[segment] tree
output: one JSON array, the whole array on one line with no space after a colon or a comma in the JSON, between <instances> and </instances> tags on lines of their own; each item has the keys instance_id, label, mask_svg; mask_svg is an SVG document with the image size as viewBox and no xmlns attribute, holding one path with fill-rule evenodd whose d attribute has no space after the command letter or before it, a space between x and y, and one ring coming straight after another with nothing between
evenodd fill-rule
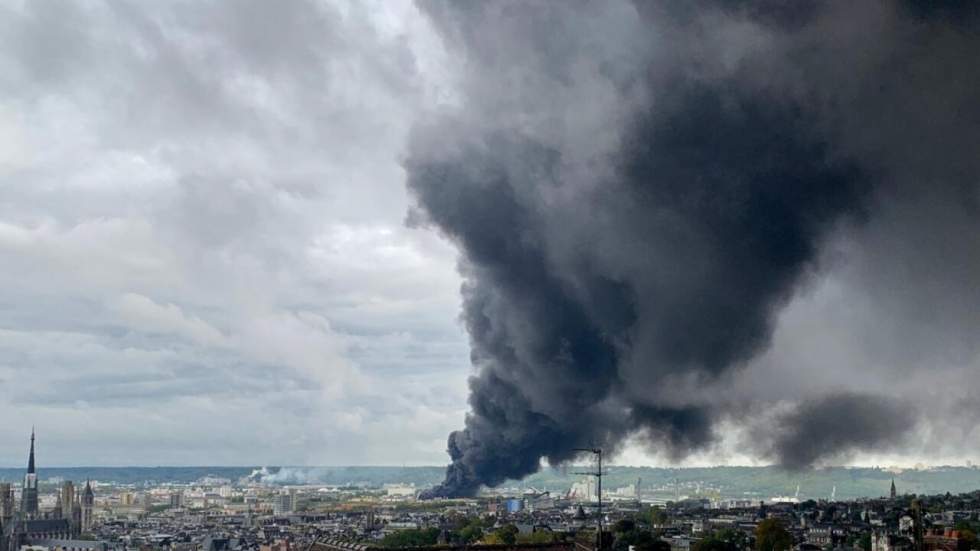
<instances>
[{"instance_id":1,"label":"tree","mask_svg":"<svg viewBox=\"0 0 980 551\"><path fill-rule=\"evenodd\" d=\"M613 526L612 532L617 533L623 533L630 532L635 530L636 526L635 522L631 519L623 519L616 522Z\"/></svg>"},{"instance_id":2,"label":"tree","mask_svg":"<svg viewBox=\"0 0 980 551\"><path fill-rule=\"evenodd\" d=\"M871 543L871 534L868 532L863 532L857 541L857 546L866 551L870 551L872 546Z\"/></svg>"},{"instance_id":3,"label":"tree","mask_svg":"<svg viewBox=\"0 0 980 551\"><path fill-rule=\"evenodd\" d=\"M711 535L697 542L693 547L693 551L738 551L738 549L728 542L720 539L713 535Z\"/></svg>"},{"instance_id":4,"label":"tree","mask_svg":"<svg viewBox=\"0 0 980 551\"><path fill-rule=\"evenodd\" d=\"M540 530L527 534L517 534L517 543L526 544L536 544L551 543L555 541L554 533L547 530Z\"/></svg>"},{"instance_id":5,"label":"tree","mask_svg":"<svg viewBox=\"0 0 980 551\"><path fill-rule=\"evenodd\" d=\"M759 551L785 551L792 547L793 541L792 537L783 525L781 521L777 519L770 518L760 522L756 529L756 549Z\"/></svg>"},{"instance_id":6,"label":"tree","mask_svg":"<svg viewBox=\"0 0 980 551\"><path fill-rule=\"evenodd\" d=\"M440 530L437 528L427 528L425 529L412 529L400 530L386 535L380 542L383 547L418 547L435 545L438 541Z\"/></svg>"},{"instance_id":7,"label":"tree","mask_svg":"<svg viewBox=\"0 0 980 551\"><path fill-rule=\"evenodd\" d=\"M958 544L959 550L967 550L976 548L977 536L974 528L974 524L966 520L960 520L955 524L955 528L959 533L960 538Z\"/></svg>"},{"instance_id":8,"label":"tree","mask_svg":"<svg viewBox=\"0 0 980 551\"><path fill-rule=\"evenodd\" d=\"M491 544L500 544L513 545L517 539L517 535L519 531L516 526L509 524L489 534L484 539L484 543Z\"/></svg>"},{"instance_id":9,"label":"tree","mask_svg":"<svg viewBox=\"0 0 980 551\"><path fill-rule=\"evenodd\" d=\"M746 535L739 530L728 528L716 532L696 543L694 547L694 551L740 551L748 546L748 539Z\"/></svg>"},{"instance_id":10,"label":"tree","mask_svg":"<svg viewBox=\"0 0 980 551\"><path fill-rule=\"evenodd\" d=\"M459 536L463 543L471 543L480 540L483 536L483 530L478 524L470 524L459 530Z\"/></svg>"},{"instance_id":11,"label":"tree","mask_svg":"<svg viewBox=\"0 0 980 551\"><path fill-rule=\"evenodd\" d=\"M670 551L670 547L668 543L659 539L649 530L639 528L631 521L620 521L613 526L614 540L612 546L613 551L627 551L631 546L636 551Z\"/></svg>"},{"instance_id":12,"label":"tree","mask_svg":"<svg viewBox=\"0 0 980 551\"><path fill-rule=\"evenodd\" d=\"M659 527L664 525L668 522L668 517L666 513L663 508L654 506L650 510L649 515L650 523L655 527Z\"/></svg>"},{"instance_id":13,"label":"tree","mask_svg":"<svg viewBox=\"0 0 980 551\"><path fill-rule=\"evenodd\" d=\"M980 528L978 524L965 519L958 521L955 525L955 530L959 531L961 539L968 541L971 544L977 540L976 534Z\"/></svg>"},{"instance_id":14,"label":"tree","mask_svg":"<svg viewBox=\"0 0 980 551\"><path fill-rule=\"evenodd\" d=\"M740 550L748 547L749 541L748 536L743 531L732 528L726 528L715 533L716 537L730 544L735 548Z\"/></svg>"}]
</instances>

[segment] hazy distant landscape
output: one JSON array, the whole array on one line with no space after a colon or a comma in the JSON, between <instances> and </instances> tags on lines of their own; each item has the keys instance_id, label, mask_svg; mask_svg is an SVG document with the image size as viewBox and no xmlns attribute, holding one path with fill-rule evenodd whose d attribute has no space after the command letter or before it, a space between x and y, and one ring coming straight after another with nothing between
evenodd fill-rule
<instances>
[{"instance_id":1,"label":"hazy distant landscape","mask_svg":"<svg viewBox=\"0 0 980 551\"><path fill-rule=\"evenodd\" d=\"M604 480L606 491L636 483L639 478L643 489L662 488L663 495L694 496L700 483L702 495L709 497L760 497L794 495L799 485L801 499L828 499L836 486L836 499L886 496L893 477L900 493L930 494L955 493L980 489L980 469L973 467L942 467L896 472L878 468L851 468L839 467L792 472L773 467L656 468L614 466L607 469L608 475ZM59 479L82 480L89 479L120 484L142 484L189 483L208 476L238 480L252 475L267 483L294 484L352 485L374 487L386 484L413 484L421 488L434 485L442 480L444 466L412 467L270 467L262 471L260 467L213 467L93 467L45 468L40 473L41 480ZM576 468L543 470L520 481L512 481L502 486L564 492L582 477L572 473ZM0 468L0 481L19 481L23 475L23 468Z\"/></svg>"}]
</instances>

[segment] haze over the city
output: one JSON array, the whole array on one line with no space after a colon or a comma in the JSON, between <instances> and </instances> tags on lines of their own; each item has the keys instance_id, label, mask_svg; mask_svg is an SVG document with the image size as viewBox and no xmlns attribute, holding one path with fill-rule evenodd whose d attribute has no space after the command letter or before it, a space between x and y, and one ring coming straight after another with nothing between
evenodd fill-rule
<instances>
[{"instance_id":1,"label":"haze over the city","mask_svg":"<svg viewBox=\"0 0 980 551\"><path fill-rule=\"evenodd\" d=\"M740 10L719 2L486 3L250 0L243 2L1 2L0 22L0 467L21 467L33 425L42 465L446 465L449 433L455 462L443 490L454 496L570 458L574 447L603 445L620 465L962 465L980 458L980 337L980 118L977 16L900 2L812 3L792 14L765 1Z\"/></svg>"}]
</instances>

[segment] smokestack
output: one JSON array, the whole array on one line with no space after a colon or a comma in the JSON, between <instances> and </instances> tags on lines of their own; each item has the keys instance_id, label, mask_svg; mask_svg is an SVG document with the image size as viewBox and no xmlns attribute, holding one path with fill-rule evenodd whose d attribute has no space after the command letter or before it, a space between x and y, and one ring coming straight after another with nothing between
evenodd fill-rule
<instances>
[{"instance_id":1,"label":"smokestack","mask_svg":"<svg viewBox=\"0 0 980 551\"><path fill-rule=\"evenodd\" d=\"M979 112L966 93L905 81L904 58L874 44L891 44L926 24L942 29L958 25L943 14L901 8L887 13L806 2L806 9L789 11L768 0L737 5L709 1L688 3L516 4L421 3L450 48L468 62L460 109L417 126L406 166L408 187L418 206L411 220L436 228L459 247L464 319L475 365L466 426L448 437L449 464L444 482L422 497L461 496L536 472L543 459L553 464L571 459L574 446L591 445L615 452L627 437L638 436L674 460L713 445L718 421L742 407L702 388L739 374L770 342L776 317L803 281L821 275L820 254L830 235L859 227L875 216L879 199L924 185L892 177L906 168L924 170L898 161L905 143L860 126L893 124L884 110L864 110L866 104L905 105L912 99L937 116L959 108ZM764 452L789 467L803 467L838 453L879 447L898 438L913 422L897 399L849 393L816 397L779 418ZM954 56L959 47L979 45L976 34L935 37L926 33L904 46L911 58L947 59L975 80L975 61ZM937 169L936 189L955 189L967 180ZM835 421L842 411L855 413L845 428ZM972 155L976 148L960 148L963 162ZM855 29L854 19L877 22ZM841 53L840 43L859 48ZM817 444L798 452L800 442Z\"/></svg>"}]
</instances>

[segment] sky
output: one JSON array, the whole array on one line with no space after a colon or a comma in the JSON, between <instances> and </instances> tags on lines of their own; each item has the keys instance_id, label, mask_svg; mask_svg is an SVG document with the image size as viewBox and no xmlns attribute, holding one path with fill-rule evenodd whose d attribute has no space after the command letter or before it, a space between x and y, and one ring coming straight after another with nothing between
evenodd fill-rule
<instances>
[{"instance_id":1,"label":"sky","mask_svg":"<svg viewBox=\"0 0 980 551\"><path fill-rule=\"evenodd\" d=\"M445 465L446 436L465 424L473 368L461 290L468 268L452 228L428 220L405 185L420 151L458 131L430 123L468 111L463 128L514 125L572 155L592 146L583 142L613 143L604 121L627 119L644 94L626 97L592 76L623 60L624 71L641 62L630 56L637 30L617 23L629 9L611 9L588 20L557 16L556 37L600 36L582 54L559 40L537 42L504 15L487 16L487 33L471 32L464 18L404 1L86 2L6 0L0 3L0 266L0 466L23 465L31 426L37 426L39 465ZM774 460L751 445L755 423L826 392L867 391L910 400L917 414L903 440L826 459L857 464L963 463L978 458L976 376L980 367L977 267L980 256L974 213L949 210L948 197L895 193L864 226L832 229L819 250L819 271L802 278L773 317L770 339L728 379L675 381L678 394L697 384L755 407L719 420L716 443L678 458L642 439L627 439L618 461L624 464L765 464ZM709 59L703 71L723 73L784 38L745 21L714 20L719 29L692 54ZM871 151L882 138L854 130L845 148ZM674 28L663 26L658 44L670 44ZM861 13L860 17L890 22L894 14ZM564 75L538 70L558 59ZM909 226L918 217L941 222Z\"/></svg>"},{"instance_id":2,"label":"sky","mask_svg":"<svg viewBox=\"0 0 980 551\"><path fill-rule=\"evenodd\" d=\"M423 108L445 102L452 92L440 78L439 45L412 4L383 2L208 3L48 2L3 2L0 24L0 316L0 465L23 464L31 425L37 425L40 463L49 465L266 464L437 464L444 461L445 434L463 420L469 366L465 334L457 321L459 301L454 249L432 232L405 226L408 204L400 158L409 125Z\"/></svg>"}]
</instances>

